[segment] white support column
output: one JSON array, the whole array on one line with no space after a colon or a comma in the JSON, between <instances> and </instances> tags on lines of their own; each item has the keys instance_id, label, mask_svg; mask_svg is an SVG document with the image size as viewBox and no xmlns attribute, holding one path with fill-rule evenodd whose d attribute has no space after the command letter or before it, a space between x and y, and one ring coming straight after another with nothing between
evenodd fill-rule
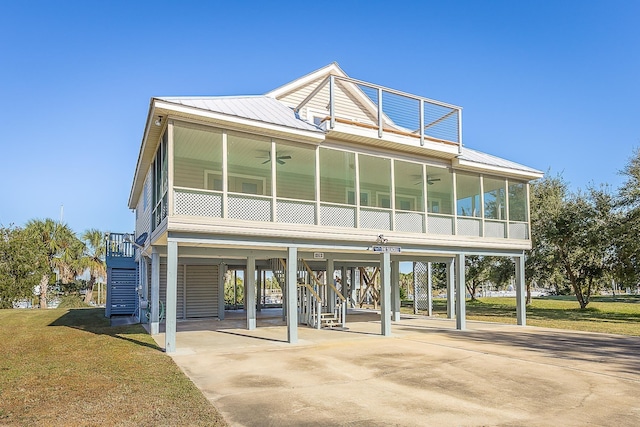
<instances>
[{"instance_id":1,"label":"white support column","mask_svg":"<svg viewBox=\"0 0 640 427\"><path fill-rule=\"evenodd\" d=\"M176 337L177 297L178 248L177 241L168 240L167 245L167 272L166 309L165 346L165 353L173 353L176 349Z\"/></svg>"},{"instance_id":2,"label":"white support column","mask_svg":"<svg viewBox=\"0 0 640 427\"><path fill-rule=\"evenodd\" d=\"M297 298L297 247L289 247L287 251L286 278L286 302L287 314L286 318L287 322L287 339L288 343L298 343L298 333L297 329L298 323Z\"/></svg>"},{"instance_id":3,"label":"white support column","mask_svg":"<svg viewBox=\"0 0 640 427\"><path fill-rule=\"evenodd\" d=\"M456 329L461 330L466 330L466 305L465 307L466 299L465 272L465 256L462 252L461 254L456 255L455 263L456 295Z\"/></svg>"},{"instance_id":4,"label":"white support column","mask_svg":"<svg viewBox=\"0 0 640 427\"><path fill-rule=\"evenodd\" d=\"M400 321L400 308L401 304L400 295L400 276L399 261L391 261L391 293L392 315L392 321Z\"/></svg>"},{"instance_id":5,"label":"white support column","mask_svg":"<svg viewBox=\"0 0 640 427\"><path fill-rule=\"evenodd\" d=\"M412 278L413 300L413 311L416 316L419 312L418 305L418 293L416 283L417 283L416 276L417 278L416 271L416 262L412 262L412 269L413 275L412 273L413 279Z\"/></svg>"},{"instance_id":6,"label":"white support column","mask_svg":"<svg viewBox=\"0 0 640 427\"><path fill-rule=\"evenodd\" d=\"M325 278L327 285L330 283L335 285L334 282L334 276L335 272L334 261L332 257L327 257L326 262L326 276ZM327 286L328 307L331 313L334 314L336 306L336 300L337 296L335 292L331 286Z\"/></svg>"},{"instance_id":7,"label":"white support column","mask_svg":"<svg viewBox=\"0 0 640 427\"><path fill-rule=\"evenodd\" d=\"M525 280L525 259L524 254L520 256L514 257L515 267L516 305L517 325L526 326L526 303Z\"/></svg>"},{"instance_id":8,"label":"white support column","mask_svg":"<svg viewBox=\"0 0 640 427\"><path fill-rule=\"evenodd\" d=\"M381 286L380 292L381 314L381 335L386 336L391 336L391 266L390 253L386 252L381 254L381 266L380 270Z\"/></svg>"},{"instance_id":9,"label":"white support column","mask_svg":"<svg viewBox=\"0 0 640 427\"><path fill-rule=\"evenodd\" d=\"M218 318L223 321L225 317L225 308L224 291L226 271L226 266L224 263L220 263L218 269Z\"/></svg>"},{"instance_id":10,"label":"white support column","mask_svg":"<svg viewBox=\"0 0 640 427\"><path fill-rule=\"evenodd\" d=\"M347 280L347 268L343 265L340 270L341 283L341 287L340 290L346 300L345 304L348 306L350 302L349 288Z\"/></svg>"},{"instance_id":11,"label":"white support column","mask_svg":"<svg viewBox=\"0 0 640 427\"><path fill-rule=\"evenodd\" d=\"M146 281L147 272L146 265L146 260L144 256L140 255L138 262L138 284L139 288L137 292L137 297L139 302L144 301L148 301ZM147 323L148 319L144 316L146 311L141 304L138 304L140 308L139 308L137 316L139 323ZM98 285L98 297L100 294L100 288Z\"/></svg>"},{"instance_id":12,"label":"white support column","mask_svg":"<svg viewBox=\"0 0 640 427\"><path fill-rule=\"evenodd\" d=\"M247 329L252 330L256 328L256 285L255 274L256 270L255 265L255 256L251 256L247 258L246 275L244 282L245 291L246 313Z\"/></svg>"},{"instance_id":13,"label":"white support column","mask_svg":"<svg viewBox=\"0 0 640 427\"><path fill-rule=\"evenodd\" d=\"M433 316L433 296L432 289L433 285L432 274L432 263L428 261L427 266L427 304L427 308L428 316Z\"/></svg>"},{"instance_id":14,"label":"white support column","mask_svg":"<svg viewBox=\"0 0 640 427\"><path fill-rule=\"evenodd\" d=\"M261 312L262 306L262 292L263 276L263 272L262 268L257 267L259 268L256 268L257 273L256 292L256 310L257 312Z\"/></svg>"},{"instance_id":15,"label":"white support column","mask_svg":"<svg viewBox=\"0 0 640 427\"><path fill-rule=\"evenodd\" d=\"M157 335L159 332L159 307L160 299L159 294L160 272L160 258L159 253L156 247L152 247L152 260L151 283L151 296L150 300L151 308L150 331L151 335Z\"/></svg>"},{"instance_id":16,"label":"white support column","mask_svg":"<svg viewBox=\"0 0 640 427\"><path fill-rule=\"evenodd\" d=\"M454 259L451 259L446 265L447 299L447 317L452 320L455 316L455 293L454 289L455 279L455 266Z\"/></svg>"}]
</instances>

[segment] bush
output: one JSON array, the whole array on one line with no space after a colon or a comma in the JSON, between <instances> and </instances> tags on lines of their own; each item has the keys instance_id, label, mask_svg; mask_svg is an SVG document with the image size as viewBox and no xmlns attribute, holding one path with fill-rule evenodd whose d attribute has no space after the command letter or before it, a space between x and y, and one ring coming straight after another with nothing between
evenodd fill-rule
<instances>
[{"instance_id":1,"label":"bush","mask_svg":"<svg viewBox=\"0 0 640 427\"><path fill-rule=\"evenodd\" d=\"M57 308L78 308L89 307L89 305L85 304L83 299L79 296L75 295L65 296L61 297L60 303Z\"/></svg>"}]
</instances>

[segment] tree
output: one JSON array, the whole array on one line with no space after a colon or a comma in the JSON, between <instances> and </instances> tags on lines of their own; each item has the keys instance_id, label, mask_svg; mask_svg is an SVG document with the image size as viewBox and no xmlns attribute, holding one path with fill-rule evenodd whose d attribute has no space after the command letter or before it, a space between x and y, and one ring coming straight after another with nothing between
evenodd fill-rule
<instances>
[{"instance_id":1,"label":"tree","mask_svg":"<svg viewBox=\"0 0 640 427\"><path fill-rule=\"evenodd\" d=\"M54 274L54 269L59 265L64 267L63 262L55 259L59 254L64 252L63 248L69 246L68 242L75 238L74 234L66 224L57 223L51 219L43 220L30 220L27 224L25 228L29 234L35 241L38 249L38 258L43 257L46 261L46 268L42 269L39 285L39 302L40 308L47 308L47 296L49 281Z\"/></svg>"},{"instance_id":2,"label":"tree","mask_svg":"<svg viewBox=\"0 0 640 427\"><path fill-rule=\"evenodd\" d=\"M548 286L553 284L558 292L558 282L561 278L560 270L555 258L555 247L549 239L548 229L552 223L548 219L559 217L567 192L567 185L560 176L547 175L543 179L531 184L531 214L530 212L532 249L528 252L525 265L527 304L531 303L531 287L532 283Z\"/></svg>"},{"instance_id":3,"label":"tree","mask_svg":"<svg viewBox=\"0 0 640 427\"><path fill-rule=\"evenodd\" d=\"M489 271L489 277L490 281L494 283L498 286L506 286L515 275L515 266L511 258L507 257L487 257L490 258Z\"/></svg>"},{"instance_id":4,"label":"tree","mask_svg":"<svg viewBox=\"0 0 640 427\"><path fill-rule=\"evenodd\" d=\"M106 248L104 242L104 233L96 229L89 229L84 232L82 236L84 243L84 254L82 258L82 266L88 269L90 276L84 302L88 304L92 301L93 289L98 277L106 277L106 267L105 260Z\"/></svg>"},{"instance_id":5,"label":"tree","mask_svg":"<svg viewBox=\"0 0 640 427\"><path fill-rule=\"evenodd\" d=\"M616 257L614 269L614 276L617 281L627 286L637 286L640 281L640 241L638 237L640 233L640 149L635 149L625 168L620 172L626 179L619 191L615 221Z\"/></svg>"},{"instance_id":6,"label":"tree","mask_svg":"<svg viewBox=\"0 0 640 427\"><path fill-rule=\"evenodd\" d=\"M0 308L13 308L13 303L23 298L32 297L34 288L38 285L43 270L48 270L48 260L42 256L38 242L27 230L15 227L0 227Z\"/></svg>"},{"instance_id":7,"label":"tree","mask_svg":"<svg viewBox=\"0 0 640 427\"><path fill-rule=\"evenodd\" d=\"M557 177L542 182L537 208L535 222L532 214L532 225L536 230L535 247L532 258L539 257L538 262L551 262L562 268L580 305L584 309L590 301L590 297L602 278L610 268L613 251L610 225L613 207L613 199L606 189L589 188L586 193L570 193L561 178ZM539 264L534 272L547 278L554 271L542 272L544 266Z\"/></svg>"},{"instance_id":8,"label":"tree","mask_svg":"<svg viewBox=\"0 0 640 427\"><path fill-rule=\"evenodd\" d=\"M491 257L480 256L476 255L471 255L466 257L465 261L466 267L465 278L466 290L470 293L472 301L478 300L477 299L476 295L478 287L482 285L488 281L492 259Z\"/></svg>"}]
</instances>

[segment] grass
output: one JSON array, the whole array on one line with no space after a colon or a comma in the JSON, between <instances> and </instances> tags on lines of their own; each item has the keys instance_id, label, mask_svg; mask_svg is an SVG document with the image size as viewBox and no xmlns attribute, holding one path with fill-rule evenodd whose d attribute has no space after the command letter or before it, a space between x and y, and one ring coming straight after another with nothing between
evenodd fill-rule
<instances>
[{"instance_id":1,"label":"grass","mask_svg":"<svg viewBox=\"0 0 640 427\"><path fill-rule=\"evenodd\" d=\"M170 357L163 353L141 325L110 327L109 320L104 317L104 309L94 308L66 309L59 308L46 310L0 310L0 339L2 350L0 361L0 425L104 425L205 426L226 425L221 416L177 366Z\"/></svg>"},{"instance_id":2,"label":"grass","mask_svg":"<svg viewBox=\"0 0 640 427\"><path fill-rule=\"evenodd\" d=\"M595 332L640 336L640 296L632 295L625 295L616 297L606 296L593 297L586 309L581 310L575 297L554 297L534 298L530 306L526 308L527 325L543 327ZM481 298L476 301L467 300L466 307L466 319L477 320L512 324L516 324L515 298L495 297L493 298ZM446 299L434 299L433 311L435 316L446 316ZM403 312L412 313L413 308L403 308Z\"/></svg>"}]
</instances>

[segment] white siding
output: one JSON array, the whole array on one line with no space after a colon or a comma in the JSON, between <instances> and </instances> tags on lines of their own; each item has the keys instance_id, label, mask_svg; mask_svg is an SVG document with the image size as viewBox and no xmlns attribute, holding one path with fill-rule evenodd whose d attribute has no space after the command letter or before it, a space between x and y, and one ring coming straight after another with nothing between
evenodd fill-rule
<instances>
[{"instance_id":1,"label":"white siding","mask_svg":"<svg viewBox=\"0 0 640 427\"><path fill-rule=\"evenodd\" d=\"M366 95L359 90L356 86L350 83L336 81L335 94L335 108L336 116L347 119L352 119L362 123L373 125L377 124L375 117L370 110L373 104L368 109L364 106L363 101L368 99ZM322 81L322 79L318 79L299 89L282 96L279 100L290 106L295 107L307 97ZM307 109L311 109L315 111L326 111L329 103L329 86L328 84L310 101L309 101L300 113L301 118L306 119L307 115ZM361 96L354 96L353 93L356 93ZM346 90L347 85L349 90Z\"/></svg>"},{"instance_id":2,"label":"white siding","mask_svg":"<svg viewBox=\"0 0 640 427\"><path fill-rule=\"evenodd\" d=\"M145 181L144 186L136 207L136 226L135 233L136 237L146 232L150 234L152 205L152 172L149 168ZM147 202L145 207L145 197ZM148 238L146 243L150 242Z\"/></svg>"}]
</instances>

